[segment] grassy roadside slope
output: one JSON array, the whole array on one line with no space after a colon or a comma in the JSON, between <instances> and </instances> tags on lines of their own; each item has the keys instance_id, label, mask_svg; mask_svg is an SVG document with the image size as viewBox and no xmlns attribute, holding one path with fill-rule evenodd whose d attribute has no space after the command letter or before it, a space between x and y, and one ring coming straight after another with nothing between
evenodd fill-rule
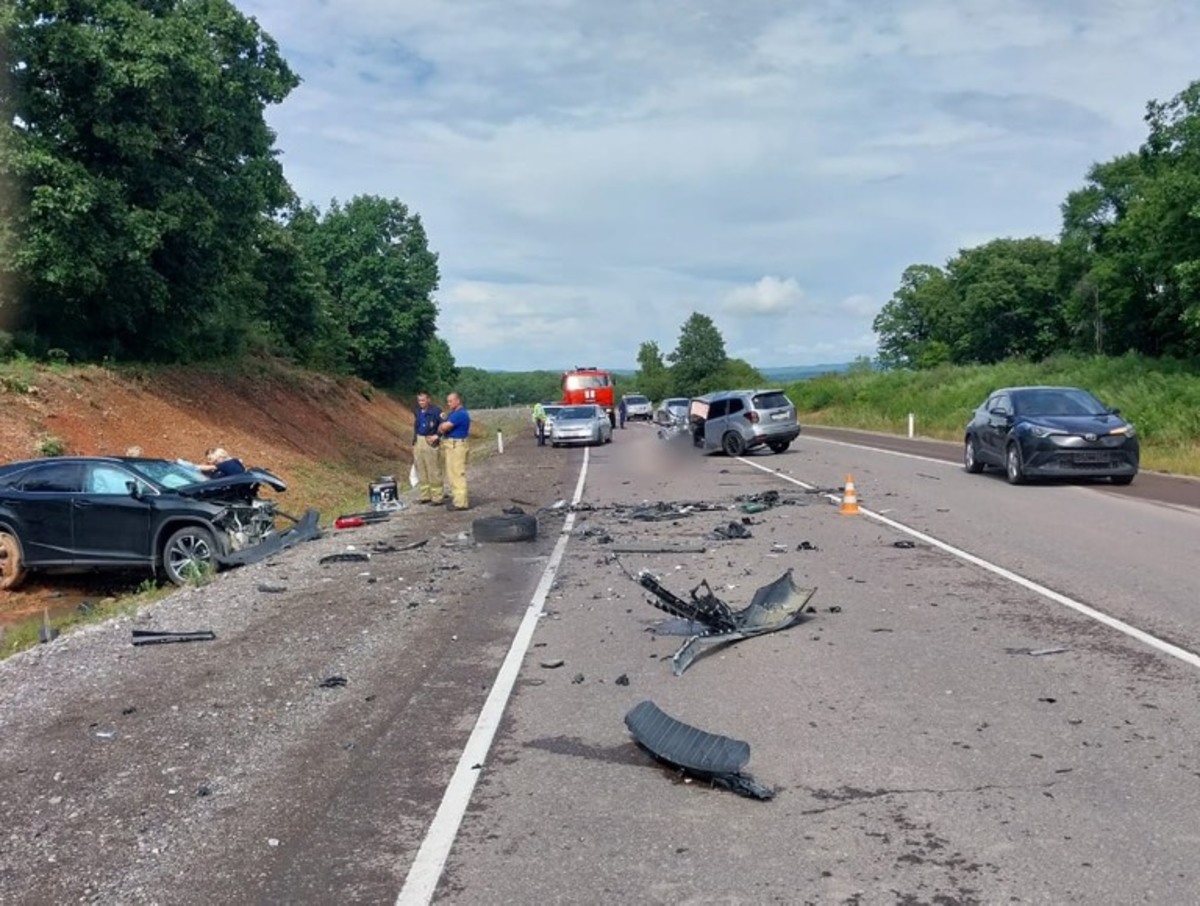
<instances>
[{"instance_id":1,"label":"grassy roadside slope","mask_svg":"<svg viewBox=\"0 0 1200 906\"><path fill-rule=\"evenodd\" d=\"M1039 384L1079 386L1088 389L1108 405L1116 407L1136 425L1141 440L1143 468L1200 477L1200 363L1128 355L1117 358L1055 357L1038 363L1009 362L986 366L946 366L925 371L901 372L853 372L818 377L792 383L785 388L798 409L802 423L858 428L896 434L906 433L909 412L914 415L917 435L957 441L962 439L964 427L975 407L994 389L1004 386Z\"/></svg>"}]
</instances>

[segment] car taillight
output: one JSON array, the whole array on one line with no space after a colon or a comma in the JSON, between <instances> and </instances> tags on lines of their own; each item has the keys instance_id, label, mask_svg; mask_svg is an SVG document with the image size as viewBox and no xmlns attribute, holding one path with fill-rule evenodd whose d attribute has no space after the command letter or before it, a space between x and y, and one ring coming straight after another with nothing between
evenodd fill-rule
<instances>
[{"instance_id":1,"label":"car taillight","mask_svg":"<svg viewBox=\"0 0 1200 906\"><path fill-rule=\"evenodd\" d=\"M753 410L745 412L745 417L752 423L758 423L759 419L759 413Z\"/></svg>"}]
</instances>

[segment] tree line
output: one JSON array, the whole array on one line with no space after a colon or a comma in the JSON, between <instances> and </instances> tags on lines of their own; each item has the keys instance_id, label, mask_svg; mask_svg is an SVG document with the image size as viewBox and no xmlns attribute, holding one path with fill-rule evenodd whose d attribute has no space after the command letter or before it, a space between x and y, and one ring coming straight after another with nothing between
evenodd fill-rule
<instances>
[{"instance_id":1,"label":"tree line","mask_svg":"<svg viewBox=\"0 0 1200 906\"><path fill-rule=\"evenodd\" d=\"M320 369L353 373L381 386L405 388L418 381L445 386L454 375L454 357L436 333L438 264L419 217L398 200L362 195L324 210L301 203L283 175L274 135L263 117L267 105L280 104L300 82L269 35L226 0L11 0L0 7L0 353L78 361L194 361L264 352Z\"/></svg>"},{"instance_id":2,"label":"tree line","mask_svg":"<svg viewBox=\"0 0 1200 906\"><path fill-rule=\"evenodd\" d=\"M1038 361L1058 351L1111 356L1128 353L1189 359L1200 356L1200 82L1194 82L1168 102L1150 101L1144 118L1149 132L1139 150L1091 166L1081 187L1071 192L1061 205L1061 229L1057 238L1001 238L960 251L943 266L916 263L904 270L899 287L873 321L879 340L878 363L887 368L928 368L943 364L989 364L1015 357Z\"/></svg>"}]
</instances>

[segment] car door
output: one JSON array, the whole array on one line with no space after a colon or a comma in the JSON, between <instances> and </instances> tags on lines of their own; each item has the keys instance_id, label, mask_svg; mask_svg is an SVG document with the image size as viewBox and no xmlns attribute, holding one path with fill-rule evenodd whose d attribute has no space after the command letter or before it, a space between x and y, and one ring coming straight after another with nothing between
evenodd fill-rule
<instances>
[{"instance_id":1,"label":"car door","mask_svg":"<svg viewBox=\"0 0 1200 906\"><path fill-rule=\"evenodd\" d=\"M139 493L136 497L130 490L130 482L148 494L152 493L151 489L123 467L114 463L87 463L84 468L83 492L77 497L74 508L74 540L77 559L82 562L140 565L153 561L151 529L153 509L149 498Z\"/></svg>"},{"instance_id":2,"label":"car door","mask_svg":"<svg viewBox=\"0 0 1200 906\"><path fill-rule=\"evenodd\" d=\"M704 431L704 450L720 449L721 445L721 440L727 427L728 419L729 399L719 399L710 404Z\"/></svg>"},{"instance_id":3,"label":"car door","mask_svg":"<svg viewBox=\"0 0 1200 906\"><path fill-rule=\"evenodd\" d=\"M82 465L76 462L46 462L33 467L22 478L8 497L8 505L15 518L16 528L21 542L26 562L32 565L64 565L72 563L74 558L73 549L72 513L74 501L81 489Z\"/></svg>"},{"instance_id":4,"label":"car door","mask_svg":"<svg viewBox=\"0 0 1200 906\"><path fill-rule=\"evenodd\" d=\"M1013 411L1011 399L1008 394L1000 393L988 401L984 419L980 434L981 447L986 461L995 464L1002 464L1004 460L1004 449L1011 424Z\"/></svg>"}]
</instances>

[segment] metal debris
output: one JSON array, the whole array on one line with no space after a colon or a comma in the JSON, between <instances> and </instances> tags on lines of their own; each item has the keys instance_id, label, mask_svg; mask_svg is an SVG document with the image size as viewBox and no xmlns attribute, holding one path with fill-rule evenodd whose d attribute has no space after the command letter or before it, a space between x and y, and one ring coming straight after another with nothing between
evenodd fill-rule
<instances>
[{"instance_id":1,"label":"metal debris","mask_svg":"<svg viewBox=\"0 0 1200 906\"><path fill-rule=\"evenodd\" d=\"M136 646L159 644L215 640L215 634L212 630L196 631L166 631L133 629L132 634L132 644Z\"/></svg>"},{"instance_id":2,"label":"metal debris","mask_svg":"<svg viewBox=\"0 0 1200 906\"><path fill-rule=\"evenodd\" d=\"M711 531L714 538L729 540L740 539L748 539L753 537L752 533L743 523L736 521L730 521L729 523L718 526Z\"/></svg>"},{"instance_id":3,"label":"metal debris","mask_svg":"<svg viewBox=\"0 0 1200 906\"><path fill-rule=\"evenodd\" d=\"M351 551L338 553L330 554L321 557L317 562L322 565L338 562L362 562L369 561L370 556L367 552Z\"/></svg>"},{"instance_id":4,"label":"metal debris","mask_svg":"<svg viewBox=\"0 0 1200 906\"><path fill-rule=\"evenodd\" d=\"M749 760L751 747L746 742L704 731L681 722L663 712L652 702L647 700L638 704L625 715L625 723L638 745L658 760L678 768L684 773L744 796L761 800L771 800L775 794L773 790L758 783L749 775L742 773L742 769Z\"/></svg>"},{"instance_id":5,"label":"metal debris","mask_svg":"<svg viewBox=\"0 0 1200 906\"><path fill-rule=\"evenodd\" d=\"M806 608L816 588L803 589L794 585L791 568L774 581L757 589L749 605L737 611L715 596L706 580L690 592L690 600L684 600L663 587L652 574L644 570L638 574L637 581L655 596L647 600L652 606L678 617L701 624L705 628L688 638L672 658L673 672L678 677L704 652L728 643L789 628L803 621Z\"/></svg>"},{"instance_id":6,"label":"metal debris","mask_svg":"<svg viewBox=\"0 0 1200 906\"><path fill-rule=\"evenodd\" d=\"M323 679L317 684L319 688L334 688L346 686L348 681L345 677L338 675L332 675Z\"/></svg>"},{"instance_id":7,"label":"metal debris","mask_svg":"<svg viewBox=\"0 0 1200 906\"><path fill-rule=\"evenodd\" d=\"M1056 647L1040 649L1033 649L1026 647L1021 648L1006 648L1005 653L1012 655L1047 656L1066 652L1070 650L1065 647Z\"/></svg>"}]
</instances>

